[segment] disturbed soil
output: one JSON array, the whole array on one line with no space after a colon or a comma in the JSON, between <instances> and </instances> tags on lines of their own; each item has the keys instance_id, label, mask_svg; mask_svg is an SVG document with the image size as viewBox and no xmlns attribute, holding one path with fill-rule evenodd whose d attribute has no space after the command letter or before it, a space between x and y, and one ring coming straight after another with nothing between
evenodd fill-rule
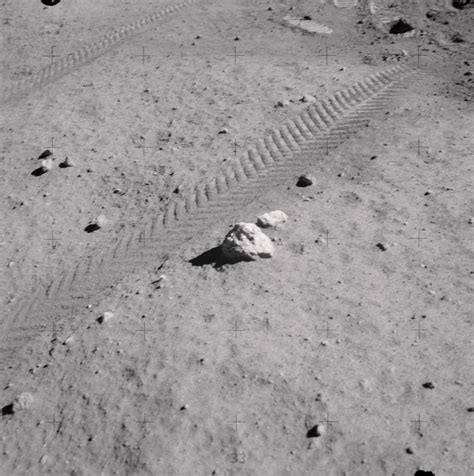
<instances>
[{"instance_id":1,"label":"disturbed soil","mask_svg":"<svg viewBox=\"0 0 474 476\"><path fill-rule=\"evenodd\" d=\"M433 475L474 475L473 325L472 321L473 229L472 170L473 130L472 83L474 7L452 8L444 2L377 2L414 29L402 34L389 33L394 24L381 23L363 1L353 8L337 8L330 1L209 0L181 9L64 77L2 106L0 164L0 318L6 320L18 303L96 247L102 247L162 212L169 200L218 172L224 163L307 106L300 98L310 95L319 100L395 63L417 64L418 45L426 56L418 60L424 71L365 128L328 153L315 149L313 162L244 207L178 248L165 260L157 260L128 275L107 292L91 297L91 304L67 319L67 324L42 333L33 311L22 328L32 336L18 354L19 365L0 368L0 475ZM50 62L49 53L63 55L99 38L105 31L155 12L165 1L93 0L62 1L51 8L32 0L0 1L2 32L1 78L5 86L32 75ZM277 249L273 258L227 265L197 264L193 259L219 245L234 222L254 222L259 214L280 209L290 217L285 225L266 231ZM284 21L288 15L329 27L333 33L309 32ZM53 168L35 176L43 150L52 150ZM295 186L299 172L313 174L317 181L307 189ZM100 215L107 224L90 234L85 229ZM74 166L59 167L67 156Z\"/></svg>"}]
</instances>

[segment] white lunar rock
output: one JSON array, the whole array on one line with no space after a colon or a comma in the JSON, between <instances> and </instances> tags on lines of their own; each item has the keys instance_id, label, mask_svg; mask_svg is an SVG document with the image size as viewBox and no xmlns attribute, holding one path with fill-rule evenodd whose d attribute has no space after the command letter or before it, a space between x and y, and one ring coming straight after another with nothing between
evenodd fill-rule
<instances>
[{"instance_id":1,"label":"white lunar rock","mask_svg":"<svg viewBox=\"0 0 474 476\"><path fill-rule=\"evenodd\" d=\"M15 412L19 410L21 410L28 409L32 404L34 399L30 392L23 392L14 400L13 405L13 411Z\"/></svg>"},{"instance_id":2,"label":"white lunar rock","mask_svg":"<svg viewBox=\"0 0 474 476\"><path fill-rule=\"evenodd\" d=\"M53 160L50 158L46 159L41 160L41 168L43 172L45 172L50 171L53 167Z\"/></svg>"},{"instance_id":3,"label":"white lunar rock","mask_svg":"<svg viewBox=\"0 0 474 476\"><path fill-rule=\"evenodd\" d=\"M106 311L98 318L99 323L104 323L109 321L115 317L114 313L111 311Z\"/></svg>"},{"instance_id":4,"label":"white lunar rock","mask_svg":"<svg viewBox=\"0 0 474 476\"><path fill-rule=\"evenodd\" d=\"M257 225L250 223L237 223L226 236L221 246L224 257L231 260L256 260L258 257L263 258L271 258L274 253L274 247L269 237L264 234Z\"/></svg>"},{"instance_id":5,"label":"white lunar rock","mask_svg":"<svg viewBox=\"0 0 474 476\"><path fill-rule=\"evenodd\" d=\"M279 210L275 210L265 214L261 215L257 218L257 225L262 228L274 227L287 221L288 217L284 212Z\"/></svg>"}]
</instances>

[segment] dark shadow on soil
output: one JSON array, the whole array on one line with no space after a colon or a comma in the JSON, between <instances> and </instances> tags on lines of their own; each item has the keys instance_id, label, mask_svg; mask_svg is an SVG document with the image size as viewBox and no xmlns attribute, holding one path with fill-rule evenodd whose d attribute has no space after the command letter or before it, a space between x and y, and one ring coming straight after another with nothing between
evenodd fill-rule
<instances>
[{"instance_id":1,"label":"dark shadow on soil","mask_svg":"<svg viewBox=\"0 0 474 476\"><path fill-rule=\"evenodd\" d=\"M232 265L244 261L250 261L240 259L234 260L230 260L224 256L222 250L221 246L219 246L208 250L194 258L188 261L194 266L199 266L212 265L215 269L219 269L225 265Z\"/></svg>"},{"instance_id":2,"label":"dark shadow on soil","mask_svg":"<svg viewBox=\"0 0 474 476\"><path fill-rule=\"evenodd\" d=\"M100 226L98 224L92 223L94 224L90 224L85 227L84 231L88 232L86 233L91 233L100 229Z\"/></svg>"},{"instance_id":3,"label":"dark shadow on soil","mask_svg":"<svg viewBox=\"0 0 474 476\"><path fill-rule=\"evenodd\" d=\"M40 167L36 169L31 173L31 175L36 176L40 176L46 173L48 171L42 167Z\"/></svg>"},{"instance_id":4,"label":"dark shadow on soil","mask_svg":"<svg viewBox=\"0 0 474 476\"><path fill-rule=\"evenodd\" d=\"M13 415L14 413L13 405L12 403L3 407L1 411L2 411L2 416L9 415Z\"/></svg>"}]
</instances>

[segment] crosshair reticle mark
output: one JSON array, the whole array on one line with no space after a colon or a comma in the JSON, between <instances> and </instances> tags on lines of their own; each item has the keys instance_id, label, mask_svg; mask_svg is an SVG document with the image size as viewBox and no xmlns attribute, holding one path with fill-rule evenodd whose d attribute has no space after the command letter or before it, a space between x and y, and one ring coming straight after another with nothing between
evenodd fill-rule
<instances>
[{"instance_id":1,"label":"crosshair reticle mark","mask_svg":"<svg viewBox=\"0 0 474 476\"><path fill-rule=\"evenodd\" d=\"M59 331L63 331L64 329L65 328L61 325L58 326L55 321L51 324L51 328L47 329L46 329L42 332L51 331L51 335L52 341L57 340L57 332Z\"/></svg>"},{"instance_id":2,"label":"crosshair reticle mark","mask_svg":"<svg viewBox=\"0 0 474 476\"><path fill-rule=\"evenodd\" d=\"M146 155L146 150L149 149L156 149L159 147L157 146L146 146L146 139L143 137L141 137L141 145L136 146L137 148L142 149L143 153L143 157L147 156Z\"/></svg>"},{"instance_id":3,"label":"crosshair reticle mark","mask_svg":"<svg viewBox=\"0 0 474 476\"><path fill-rule=\"evenodd\" d=\"M419 339L421 340L421 338L422 334L420 333L427 331L427 329L422 329L421 326L421 321L419 320L417 324L418 324L416 329L411 329L412 331L416 331Z\"/></svg>"},{"instance_id":4,"label":"crosshair reticle mark","mask_svg":"<svg viewBox=\"0 0 474 476\"><path fill-rule=\"evenodd\" d=\"M329 155L329 149L332 148L337 148L337 145L334 145L330 146L329 143L329 138L326 137L325 142L326 143L322 146L321 147L326 151L326 155Z\"/></svg>"},{"instance_id":5,"label":"crosshair reticle mark","mask_svg":"<svg viewBox=\"0 0 474 476\"><path fill-rule=\"evenodd\" d=\"M326 337L329 338L329 332L335 332L335 329L331 329L329 326L329 322L327 319L326 323L326 327L322 329L320 329L316 328L317 331L321 331L326 332Z\"/></svg>"},{"instance_id":6,"label":"crosshair reticle mark","mask_svg":"<svg viewBox=\"0 0 474 476\"><path fill-rule=\"evenodd\" d=\"M47 146L51 152L51 155L54 155L54 149L57 149L61 147L54 145L54 137L51 137L51 145L49 146Z\"/></svg>"},{"instance_id":7,"label":"crosshair reticle mark","mask_svg":"<svg viewBox=\"0 0 474 476\"><path fill-rule=\"evenodd\" d=\"M54 61L54 58L58 58L61 56L59 55L55 55L54 52L55 46L51 46L51 53L47 55L43 55L43 57L47 57L50 58L51 62L52 65Z\"/></svg>"},{"instance_id":8,"label":"crosshair reticle mark","mask_svg":"<svg viewBox=\"0 0 474 476\"><path fill-rule=\"evenodd\" d=\"M147 238L145 233L144 232L139 235L138 240L139 245L141 245L141 253L142 257L146 256L144 254L148 245L154 242L163 240L161 239L163 238L157 238L149 237Z\"/></svg>"},{"instance_id":9,"label":"crosshair reticle mark","mask_svg":"<svg viewBox=\"0 0 474 476\"><path fill-rule=\"evenodd\" d=\"M234 156L237 156L237 150L239 146L240 148L240 146L237 141L237 139L234 139L233 147L234 149Z\"/></svg>"},{"instance_id":10,"label":"crosshair reticle mark","mask_svg":"<svg viewBox=\"0 0 474 476\"><path fill-rule=\"evenodd\" d=\"M325 423L327 428L329 429L329 426L333 423L339 422L336 420L330 420L329 418L329 414L326 414L326 418L327 419L318 421L321 423Z\"/></svg>"},{"instance_id":11,"label":"crosshair reticle mark","mask_svg":"<svg viewBox=\"0 0 474 476\"><path fill-rule=\"evenodd\" d=\"M143 432L146 437L147 433L147 424L152 423L152 421L147 420L145 415L142 420L137 420L138 424L139 422L142 428L143 428Z\"/></svg>"},{"instance_id":12,"label":"crosshair reticle mark","mask_svg":"<svg viewBox=\"0 0 474 476\"><path fill-rule=\"evenodd\" d=\"M56 242L62 241L58 238L55 238L54 235L54 230L51 230L51 236L45 239L45 241L49 241L51 244L53 250L57 249L56 248Z\"/></svg>"},{"instance_id":13,"label":"crosshair reticle mark","mask_svg":"<svg viewBox=\"0 0 474 476\"><path fill-rule=\"evenodd\" d=\"M417 45L417 53L415 55L417 58L417 64L419 67L420 63L420 58L424 56L427 56L421 53L420 52L421 46L419 45Z\"/></svg>"},{"instance_id":14,"label":"crosshair reticle mark","mask_svg":"<svg viewBox=\"0 0 474 476\"><path fill-rule=\"evenodd\" d=\"M45 423L50 424L51 424L53 428L53 432L56 428L56 424L57 426L57 431L56 429L55 433L58 433L61 426L61 421L57 421L55 417L55 415L53 415L53 418L54 419L45 421Z\"/></svg>"},{"instance_id":15,"label":"crosshair reticle mark","mask_svg":"<svg viewBox=\"0 0 474 476\"><path fill-rule=\"evenodd\" d=\"M325 235L326 243L326 247L329 247L330 240L333 240L337 238L330 237L329 234L329 230L326 230Z\"/></svg>"},{"instance_id":16,"label":"crosshair reticle mark","mask_svg":"<svg viewBox=\"0 0 474 476\"><path fill-rule=\"evenodd\" d=\"M421 423L429 423L426 421L421 420L421 415L419 412L418 416L418 418L417 420L413 420L410 422L418 424L417 425L416 428L418 433L421 434Z\"/></svg>"},{"instance_id":17,"label":"crosshair reticle mark","mask_svg":"<svg viewBox=\"0 0 474 476\"><path fill-rule=\"evenodd\" d=\"M145 54L145 48L147 47L142 46L142 54L138 55L134 55L132 56L142 58L142 63L144 66L146 59L150 60L151 56L152 55Z\"/></svg>"},{"instance_id":18,"label":"crosshair reticle mark","mask_svg":"<svg viewBox=\"0 0 474 476\"><path fill-rule=\"evenodd\" d=\"M242 57L246 55L241 54L237 54L237 46L234 46L234 53L231 55L225 55L229 57L229 56L234 57L234 64L238 63L237 62L237 57Z\"/></svg>"},{"instance_id":19,"label":"crosshair reticle mark","mask_svg":"<svg viewBox=\"0 0 474 476\"><path fill-rule=\"evenodd\" d=\"M421 154L420 154L422 149L427 149L430 147L422 145L421 146L421 142L419 138L417 140L417 144L413 146L410 146L410 148L416 148L417 150L417 157L419 158Z\"/></svg>"},{"instance_id":20,"label":"crosshair reticle mark","mask_svg":"<svg viewBox=\"0 0 474 476\"><path fill-rule=\"evenodd\" d=\"M236 412L234 420L229 421L230 424L231 422L234 426L235 433L236 432L238 432L238 425L241 424L245 423L245 421L241 420L238 419L238 415Z\"/></svg>"},{"instance_id":21,"label":"crosshair reticle mark","mask_svg":"<svg viewBox=\"0 0 474 476\"><path fill-rule=\"evenodd\" d=\"M329 54L329 45L328 47L327 42L326 40L325 53L323 54L318 54L317 56L325 57L325 62L327 67L329 64L329 57L334 57L338 55L333 54Z\"/></svg>"},{"instance_id":22,"label":"crosshair reticle mark","mask_svg":"<svg viewBox=\"0 0 474 476\"><path fill-rule=\"evenodd\" d=\"M419 228L417 228L417 236L415 237L407 238L410 240L417 240L417 246L420 247L421 245L421 241L424 240L429 239L425 237L421 237L421 232Z\"/></svg>"},{"instance_id":23,"label":"crosshair reticle mark","mask_svg":"<svg viewBox=\"0 0 474 476\"><path fill-rule=\"evenodd\" d=\"M144 321L143 323L143 327L144 328L135 330L135 332L143 332L143 339L145 343L146 341L146 333L149 332L156 332L152 329L146 328L146 325Z\"/></svg>"},{"instance_id":24,"label":"crosshair reticle mark","mask_svg":"<svg viewBox=\"0 0 474 476\"><path fill-rule=\"evenodd\" d=\"M227 330L227 332L234 332L236 339L238 336L238 332L244 332L249 330L247 329L239 329L237 324L237 320L234 320L234 328L232 329Z\"/></svg>"}]
</instances>

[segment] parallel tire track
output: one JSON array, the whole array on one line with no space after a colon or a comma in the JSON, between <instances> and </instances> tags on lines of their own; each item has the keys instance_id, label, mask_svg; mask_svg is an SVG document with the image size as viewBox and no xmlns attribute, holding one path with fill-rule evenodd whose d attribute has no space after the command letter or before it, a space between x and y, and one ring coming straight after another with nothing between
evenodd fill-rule
<instances>
[{"instance_id":1,"label":"parallel tire track","mask_svg":"<svg viewBox=\"0 0 474 476\"><path fill-rule=\"evenodd\" d=\"M99 57L117 45L122 41L141 32L152 25L164 16L175 12L186 7L202 2L204 0L187 0L183 2L172 6L166 7L152 14L113 30L95 42L84 46L76 51L56 61L29 77L25 78L10 86L4 88L0 90L0 103L6 103L16 99L34 90L52 82L62 77L83 65Z\"/></svg>"},{"instance_id":2,"label":"parallel tire track","mask_svg":"<svg viewBox=\"0 0 474 476\"><path fill-rule=\"evenodd\" d=\"M301 172L303 166L312 162L314 157L322 154L322 147L336 147L367 124L405 84L417 70L404 65L398 65L387 70L377 73L347 89L336 93L328 99L310 105L297 117L288 121L262 139L240 157L233 160L215 177L198 185L183 198L171 201L166 208L165 212L139 230L135 230L117 240L113 246L94 249L91 256L84 258L69 269L65 270L45 288L38 288L35 294L27 300L22 300L3 322L0 345L0 357L7 357L24 344L27 338L21 337L9 348L6 336L15 336L15 329L19 329L32 316L43 323L67 320L67 316L74 316L77 310L84 310L92 297L112 287L128 274L158 262L189 240L204 233L210 225L238 219L238 213L241 208L279 183L284 183L290 177Z\"/></svg>"}]
</instances>

